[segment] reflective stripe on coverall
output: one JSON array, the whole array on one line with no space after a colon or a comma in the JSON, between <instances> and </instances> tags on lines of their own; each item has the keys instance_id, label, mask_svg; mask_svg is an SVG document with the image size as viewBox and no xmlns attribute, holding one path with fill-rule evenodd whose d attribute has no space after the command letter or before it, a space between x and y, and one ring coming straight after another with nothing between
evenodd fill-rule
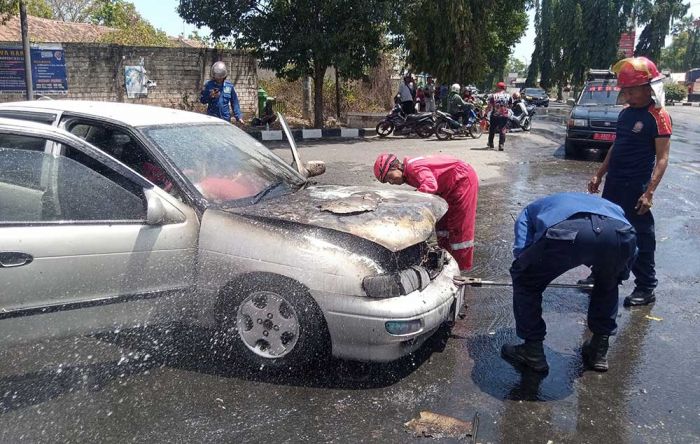
<instances>
[{"instance_id":1,"label":"reflective stripe on coverall","mask_svg":"<svg viewBox=\"0 0 700 444\"><path fill-rule=\"evenodd\" d=\"M448 203L448 212L437 222L436 229L440 246L448 250L457 261L461 270L467 270L472 267L473 259L475 225L478 191L478 178L472 167L461 160L448 156L437 155L404 159L404 178L406 183L417 188L421 192L438 195Z\"/></svg>"}]
</instances>

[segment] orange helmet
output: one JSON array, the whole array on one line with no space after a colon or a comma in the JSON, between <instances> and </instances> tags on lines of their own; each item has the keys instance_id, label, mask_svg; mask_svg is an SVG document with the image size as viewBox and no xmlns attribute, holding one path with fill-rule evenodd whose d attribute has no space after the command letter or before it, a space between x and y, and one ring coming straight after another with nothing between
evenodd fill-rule
<instances>
[{"instance_id":1,"label":"orange helmet","mask_svg":"<svg viewBox=\"0 0 700 444\"><path fill-rule=\"evenodd\" d=\"M619 87L624 88L645 85L662 78L663 77L653 62L645 57L631 57L620 60L612 67L612 71L617 75Z\"/></svg>"}]
</instances>

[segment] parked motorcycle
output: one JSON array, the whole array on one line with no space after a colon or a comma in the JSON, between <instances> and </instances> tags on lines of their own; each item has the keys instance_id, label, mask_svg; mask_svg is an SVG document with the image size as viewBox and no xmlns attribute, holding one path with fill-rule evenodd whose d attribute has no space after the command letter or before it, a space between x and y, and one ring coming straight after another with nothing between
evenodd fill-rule
<instances>
[{"instance_id":1,"label":"parked motorcycle","mask_svg":"<svg viewBox=\"0 0 700 444\"><path fill-rule=\"evenodd\" d=\"M428 112L422 113L405 115L400 105L397 104L386 117L379 122L376 127L376 131L379 137L386 137L392 134L409 136L414 133L422 138L428 138L433 134L435 122L433 114Z\"/></svg>"},{"instance_id":2,"label":"parked motorcycle","mask_svg":"<svg viewBox=\"0 0 700 444\"><path fill-rule=\"evenodd\" d=\"M536 110L536 106L526 101L521 102L524 106L526 111L523 111L519 103L514 104L512 108L513 114L510 123L511 128L519 128L525 131L531 131L532 119L535 114Z\"/></svg>"},{"instance_id":3,"label":"parked motorcycle","mask_svg":"<svg viewBox=\"0 0 700 444\"><path fill-rule=\"evenodd\" d=\"M447 140L453 137L463 135L469 136L475 139L481 137L482 133L482 126L473 106L469 107L467 120L465 123L461 123L448 113L441 111L436 111L436 116L435 131L436 137L440 140Z\"/></svg>"}]
</instances>

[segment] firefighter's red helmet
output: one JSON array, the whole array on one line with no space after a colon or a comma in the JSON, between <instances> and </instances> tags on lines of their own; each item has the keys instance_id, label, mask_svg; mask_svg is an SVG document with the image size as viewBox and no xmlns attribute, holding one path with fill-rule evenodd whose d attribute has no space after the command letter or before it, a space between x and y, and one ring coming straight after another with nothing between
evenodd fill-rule
<instances>
[{"instance_id":1,"label":"firefighter's red helmet","mask_svg":"<svg viewBox=\"0 0 700 444\"><path fill-rule=\"evenodd\" d=\"M619 87L624 88L645 85L657 80L663 77L653 62L645 57L631 57L620 60L612 67L612 71L617 75L617 83Z\"/></svg>"},{"instance_id":2,"label":"firefighter's red helmet","mask_svg":"<svg viewBox=\"0 0 700 444\"><path fill-rule=\"evenodd\" d=\"M502 82L498 82L496 86L497 86L497 88L501 90L505 90L506 89L506 85L505 83L501 81Z\"/></svg>"},{"instance_id":3,"label":"firefighter's red helmet","mask_svg":"<svg viewBox=\"0 0 700 444\"><path fill-rule=\"evenodd\" d=\"M380 182L385 183L386 176L391 167L391 164L398 158L393 154L383 153L378 156L375 162L374 167L374 175Z\"/></svg>"}]
</instances>

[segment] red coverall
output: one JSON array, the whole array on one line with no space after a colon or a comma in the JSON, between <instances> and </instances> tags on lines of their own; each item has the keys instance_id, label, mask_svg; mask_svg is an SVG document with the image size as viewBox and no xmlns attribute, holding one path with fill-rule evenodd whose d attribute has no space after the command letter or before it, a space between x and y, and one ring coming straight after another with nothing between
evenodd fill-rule
<instances>
[{"instance_id":1,"label":"red coverall","mask_svg":"<svg viewBox=\"0 0 700 444\"><path fill-rule=\"evenodd\" d=\"M471 166L461 160L448 156L439 155L404 159L404 179L407 184L416 187L418 191L438 195L448 203L448 211L437 223L436 230L440 246L448 250L457 261L461 270L467 270L472 267L473 259L474 238L478 188L478 179L477 175Z\"/></svg>"}]
</instances>

